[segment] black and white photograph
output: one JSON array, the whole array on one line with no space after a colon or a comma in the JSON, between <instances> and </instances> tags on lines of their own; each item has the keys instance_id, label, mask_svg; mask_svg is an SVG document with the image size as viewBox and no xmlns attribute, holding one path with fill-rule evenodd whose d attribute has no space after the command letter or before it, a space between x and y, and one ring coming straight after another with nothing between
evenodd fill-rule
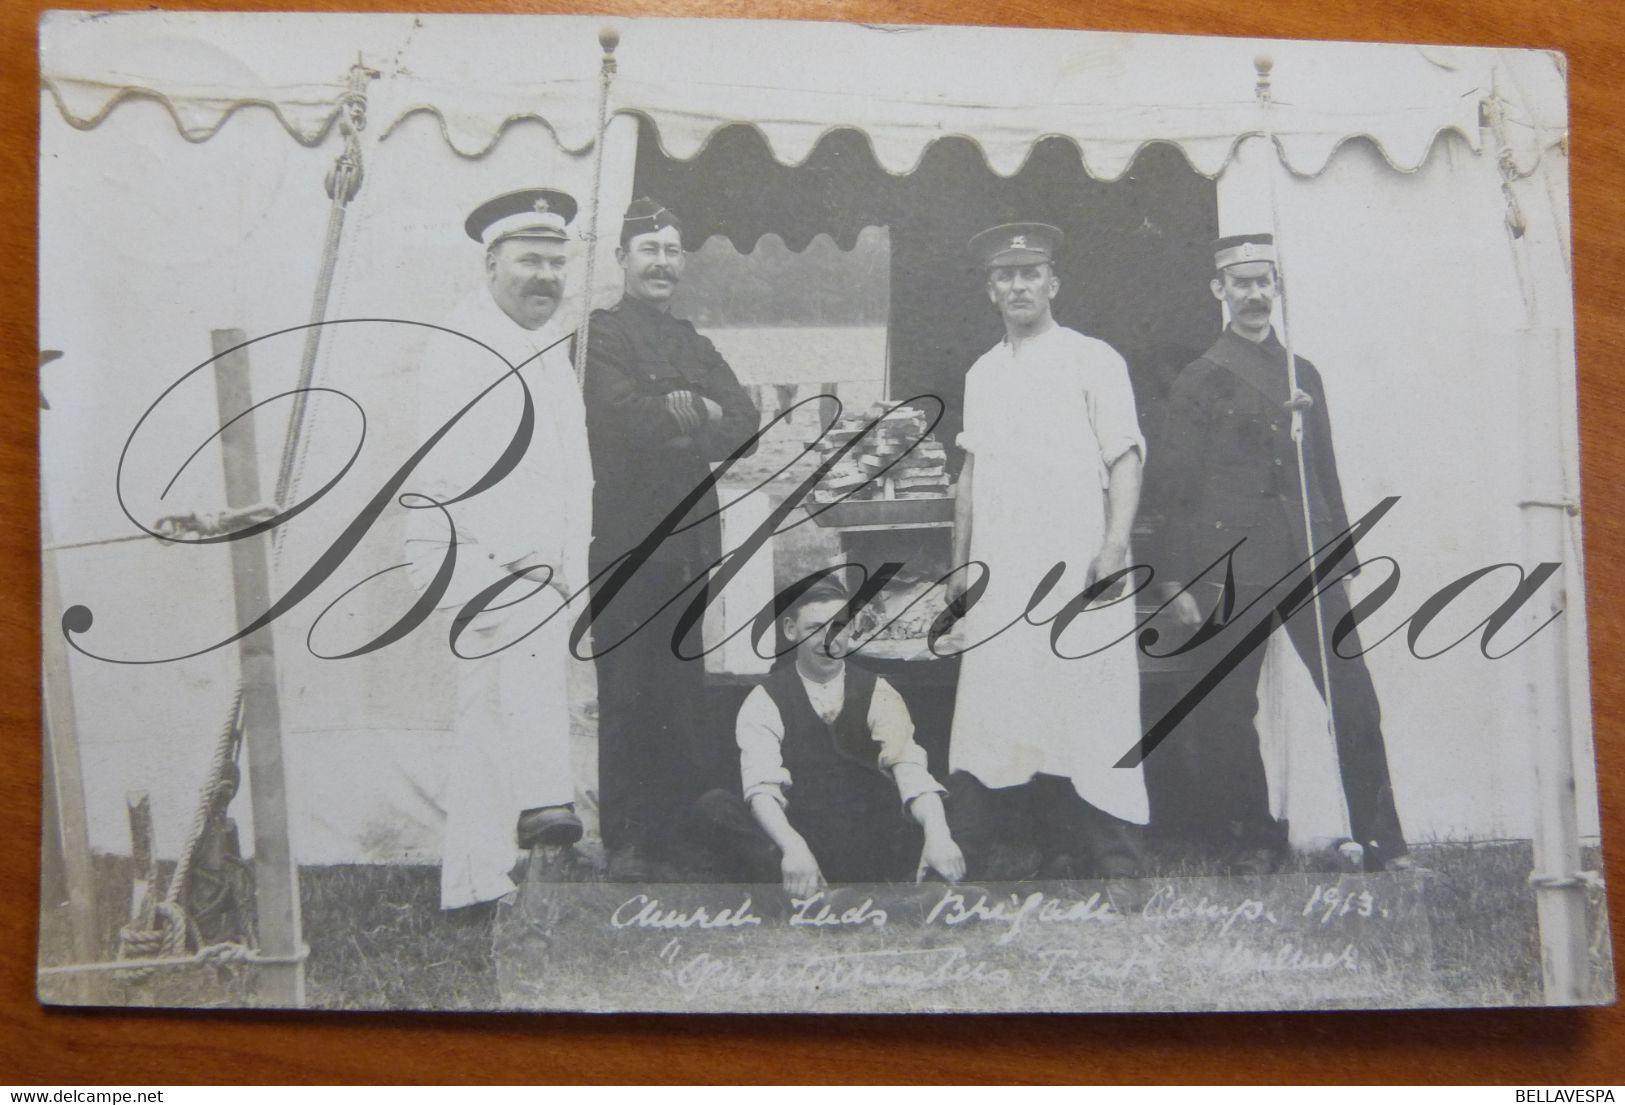
<instances>
[{"instance_id":1,"label":"black and white photograph","mask_svg":"<svg viewBox=\"0 0 1625 1105\"><path fill-rule=\"evenodd\" d=\"M1588 673L1571 254L1566 60L1556 51L966 27L610 17L51 12L40 22L39 408L45 775L38 995L46 1005L628 1012L904 1013L1394 1009L1603 1005L1615 1001Z\"/></svg>"}]
</instances>

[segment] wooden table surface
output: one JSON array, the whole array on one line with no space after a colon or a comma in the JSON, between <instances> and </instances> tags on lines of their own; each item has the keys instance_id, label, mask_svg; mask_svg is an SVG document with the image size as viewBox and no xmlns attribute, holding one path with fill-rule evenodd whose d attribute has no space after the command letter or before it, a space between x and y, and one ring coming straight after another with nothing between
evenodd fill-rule
<instances>
[{"instance_id":1,"label":"wooden table surface","mask_svg":"<svg viewBox=\"0 0 1625 1105\"><path fill-rule=\"evenodd\" d=\"M0 773L0 1081L56 1086L214 1082L715 1081L1485 1082L1548 1085L1625 1081L1625 1008L1580 1011L893 1018L261 1014L201 1014L44 1011L34 1001L40 766L35 277L37 18L45 3L0 6L1 253L13 260L0 272L3 357L14 369L0 379L0 505L17 523L0 530L0 619L4 635L0 724L11 769ZM1104 0L1071 4L1025 0L596 0L590 7L609 14L997 24L1272 37L1331 38L1559 48L1568 55L1572 103L1573 198L1585 508L1595 709L1617 962L1625 948L1625 750L1617 736L1625 701L1625 668L1616 659L1625 634L1611 579L1625 567L1619 541L1625 534L1625 377L1616 375L1625 344L1625 23L1604 0L1338 0L1241 4L1230 0ZM580 12L555 0L526 5L474 0L355 0L191 3L170 8Z\"/></svg>"}]
</instances>

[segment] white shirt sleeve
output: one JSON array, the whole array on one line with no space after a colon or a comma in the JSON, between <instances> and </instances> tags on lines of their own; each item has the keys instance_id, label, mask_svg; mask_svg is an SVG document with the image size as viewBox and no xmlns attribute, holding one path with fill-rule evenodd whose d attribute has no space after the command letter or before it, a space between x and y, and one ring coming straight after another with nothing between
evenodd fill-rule
<instances>
[{"instance_id":1,"label":"white shirt sleeve","mask_svg":"<svg viewBox=\"0 0 1625 1105\"><path fill-rule=\"evenodd\" d=\"M554 564L562 571L569 586L578 589L586 584L591 526L593 476L589 457L585 407L565 345L545 354L548 386L545 399L552 413L558 452L556 478L560 481L563 516L557 532L558 547Z\"/></svg>"},{"instance_id":2,"label":"white shirt sleeve","mask_svg":"<svg viewBox=\"0 0 1625 1105\"><path fill-rule=\"evenodd\" d=\"M930 792L947 793L930 773L925 750L914 741L914 728L905 701L884 679L877 678L871 699L868 722L872 736L881 744L879 765L890 772L904 806L922 794Z\"/></svg>"},{"instance_id":3,"label":"white shirt sleeve","mask_svg":"<svg viewBox=\"0 0 1625 1105\"><path fill-rule=\"evenodd\" d=\"M955 441L956 446L967 452L975 453L985 444L982 440L984 430L981 423L985 415L981 398L980 375L977 370L981 363L980 359L966 375L961 405L962 427Z\"/></svg>"},{"instance_id":4,"label":"white shirt sleeve","mask_svg":"<svg viewBox=\"0 0 1625 1105\"><path fill-rule=\"evenodd\" d=\"M412 474L404 490L422 492L441 502L463 495L485 476L510 444L518 428L523 388L494 355L463 337L437 332L426 344L419 377L418 446L443 429L447 431ZM513 508L515 501L528 501L522 462L493 487L448 507L455 524L464 581L482 586L497 579L494 570L535 553L534 535L526 531L527 517ZM466 300L445 324L459 333L477 337L486 328L474 303ZM413 510L414 520L437 528L444 538L445 520L440 510ZM536 437L551 438L551 425L541 414L530 448L536 448ZM475 573L467 569L475 562L490 562Z\"/></svg>"},{"instance_id":5,"label":"white shirt sleeve","mask_svg":"<svg viewBox=\"0 0 1625 1105\"><path fill-rule=\"evenodd\" d=\"M474 395L456 371L464 351L445 335L437 334L429 339L417 370L414 449L422 446L452 418ZM480 536L467 520L458 516L453 524L439 508L419 507L406 510L403 537L408 576L415 589L424 590L437 570L455 526L456 537L466 561L468 546L479 546ZM465 475L457 466L458 427L454 426L413 472L402 491L420 494L442 502L466 489Z\"/></svg>"},{"instance_id":6,"label":"white shirt sleeve","mask_svg":"<svg viewBox=\"0 0 1625 1105\"><path fill-rule=\"evenodd\" d=\"M415 416L416 432L413 448L422 446L471 400L478 389L457 371L463 363L463 350L444 335L436 334L429 339L418 367ZM445 440L430 452L413 472L405 490L418 491L438 500L447 499L465 489L465 474L456 463L457 458ZM448 440L460 437L457 425L446 432ZM415 515L438 511L414 511Z\"/></svg>"},{"instance_id":7,"label":"white shirt sleeve","mask_svg":"<svg viewBox=\"0 0 1625 1105\"><path fill-rule=\"evenodd\" d=\"M736 722L736 739L740 752L741 780L744 799L748 805L757 794L768 794L782 807L788 805L782 789L791 785L791 777L782 760L783 723L778 708L764 687L758 686L750 692L741 707Z\"/></svg>"},{"instance_id":8,"label":"white shirt sleeve","mask_svg":"<svg viewBox=\"0 0 1625 1105\"><path fill-rule=\"evenodd\" d=\"M1131 450L1138 450L1142 463L1146 456L1146 446L1138 421L1136 405L1125 360L1107 344L1096 341L1089 351L1085 380L1086 400L1090 419L1101 454L1102 487L1106 485L1106 473L1117 460Z\"/></svg>"}]
</instances>

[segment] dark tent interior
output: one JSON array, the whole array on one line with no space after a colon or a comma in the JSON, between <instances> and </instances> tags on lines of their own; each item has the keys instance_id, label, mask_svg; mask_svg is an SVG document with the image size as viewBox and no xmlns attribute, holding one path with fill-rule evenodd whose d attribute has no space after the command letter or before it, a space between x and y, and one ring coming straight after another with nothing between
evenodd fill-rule
<instances>
[{"instance_id":1,"label":"dark tent interior","mask_svg":"<svg viewBox=\"0 0 1625 1105\"><path fill-rule=\"evenodd\" d=\"M1041 138L1020 170L1008 178L994 173L973 141L950 135L927 146L912 173L894 177L877 164L865 135L853 129L827 132L802 164L788 167L775 159L760 130L743 123L720 128L696 157L683 162L664 155L652 125L642 122L634 194L654 196L681 214L688 249L720 235L748 254L764 234L778 234L792 250L802 250L818 234L828 234L842 249L851 249L865 226L888 227L891 243L889 358L890 399L936 394L946 406L940 437L950 443L958 432L964 373L1001 335L1000 319L986 299L982 276L965 248L970 236L988 226L1021 219L1053 223L1065 232L1067 242L1056 264L1061 287L1053 308L1059 322L1105 340L1126 357L1153 457L1159 409L1173 375L1206 348L1219 325L1219 310L1208 290L1209 244L1217 234L1217 190L1170 145L1149 144L1118 181L1099 181L1087 176L1077 146L1065 138Z\"/></svg>"},{"instance_id":2,"label":"dark tent interior","mask_svg":"<svg viewBox=\"0 0 1625 1105\"><path fill-rule=\"evenodd\" d=\"M975 359L1002 338L1002 326L966 244L975 232L1006 221L1040 221L1057 225L1067 238L1056 264L1060 287L1053 309L1058 322L1107 341L1127 360L1152 466L1157 460L1161 410L1174 376L1207 348L1220 327L1220 309L1209 291L1210 243L1218 235L1216 185L1193 170L1177 147L1148 144L1118 180L1101 182L1087 175L1077 145L1059 136L1037 140L1021 170L1006 178L994 173L974 141L949 135L927 145L912 172L894 176L878 166L866 136L854 129L833 129L824 135L801 165L780 164L759 129L742 123L719 128L699 153L687 161L667 157L649 120L641 120L633 194L655 198L680 214L686 249L695 250L717 235L748 255L764 235L777 234L792 251L802 251L821 233L849 251L867 226L886 227L890 236L888 399L935 395L945 403L939 438L950 445L959 431L964 376ZM958 661L875 663L904 693L938 777L946 778L946 747ZM877 534L851 534L846 552L856 562L924 557L928 541L946 542L946 531L893 535L884 554ZM1157 717L1167 691L1144 659L1144 716ZM1136 544L1153 542L1160 505L1143 500L1136 527ZM1152 776L1154 819L1160 794ZM949 449L950 465L958 468L958 450Z\"/></svg>"}]
</instances>

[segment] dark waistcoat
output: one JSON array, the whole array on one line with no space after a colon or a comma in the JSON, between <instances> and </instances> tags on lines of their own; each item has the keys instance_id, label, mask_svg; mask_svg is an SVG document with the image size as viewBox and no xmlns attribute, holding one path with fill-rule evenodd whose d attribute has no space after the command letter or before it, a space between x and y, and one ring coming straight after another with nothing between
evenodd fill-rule
<instances>
[{"instance_id":1,"label":"dark waistcoat","mask_svg":"<svg viewBox=\"0 0 1625 1105\"><path fill-rule=\"evenodd\" d=\"M849 665L845 675L844 700L840 714L832 724L826 724L812 705L793 662L772 673L763 685L778 709L784 729L781 757L791 777L790 809L798 815L836 814L857 819L873 815L895 817L897 798L895 787L878 763L879 743L869 732L868 715L876 681L875 675Z\"/></svg>"}]
</instances>

